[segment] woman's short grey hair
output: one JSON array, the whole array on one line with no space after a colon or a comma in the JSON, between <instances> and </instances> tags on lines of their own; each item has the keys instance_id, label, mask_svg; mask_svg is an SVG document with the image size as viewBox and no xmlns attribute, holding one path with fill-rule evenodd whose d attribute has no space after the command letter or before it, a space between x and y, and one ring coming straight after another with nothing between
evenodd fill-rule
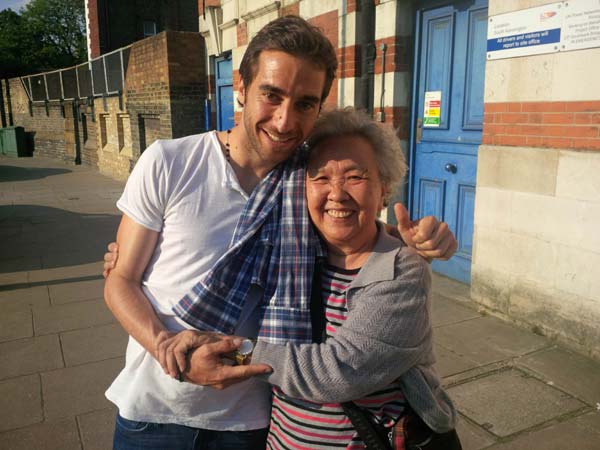
<instances>
[{"instance_id":1,"label":"woman's short grey hair","mask_svg":"<svg viewBox=\"0 0 600 450\"><path fill-rule=\"evenodd\" d=\"M383 184L386 188L386 194L383 204L388 205L390 198L394 193L405 176L407 171L407 166L400 142L392 128L376 122L366 114L351 107L321 113L307 142L312 152L324 140L335 137L353 135L357 135L366 139L371 145L374 151L379 171L379 175Z\"/></svg>"}]
</instances>

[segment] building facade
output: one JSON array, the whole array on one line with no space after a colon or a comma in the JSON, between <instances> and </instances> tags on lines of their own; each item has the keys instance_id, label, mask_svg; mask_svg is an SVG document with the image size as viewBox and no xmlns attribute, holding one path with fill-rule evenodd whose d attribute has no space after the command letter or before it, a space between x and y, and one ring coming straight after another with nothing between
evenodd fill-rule
<instances>
[{"instance_id":1,"label":"building facade","mask_svg":"<svg viewBox=\"0 0 600 450\"><path fill-rule=\"evenodd\" d=\"M578 0L554 3L542 0L397 1L393 0L208 0L199 2L200 30L206 41L210 106L213 127L226 130L239 120L240 109L234 100L239 79L238 67L249 40L266 23L285 14L297 14L323 29L338 51L340 68L325 107L358 106L397 131L410 164L410 176L396 198L407 203L413 216L433 214L449 223L459 240L459 250L451 262L435 264L433 269L451 278L470 284L472 300L490 312L556 339L596 358L600 357L600 243L597 231L600 218L600 125L600 86L593 81L600 67L600 36L594 37L594 11L600 13L599 0ZM581 30L585 17L552 8L574 8L588 18L587 48L570 48L547 42L557 31L532 35L538 20L543 24L564 17L562 40L570 30ZM490 27L500 36L504 46L496 49ZM498 49L522 47L519 51L499 53ZM504 34L497 21L506 20Z\"/></svg>"},{"instance_id":2,"label":"building facade","mask_svg":"<svg viewBox=\"0 0 600 450\"><path fill-rule=\"evenodd\" d=\"M72 68L0 81L0 113L1 126L19 126L24 128L28 149L35 156L49 157L71 163L88 165L113 178L126 180L144 149L157 139L170 139L203 132L205 123L203 116L206 90L205 47L200 34L187 32L163 32L158 35L141 40L110 54Z\"/></svg>"},{"instance_id":3,"label":"building facade","mask_svg":"<svg viewBox=\"0 0 600 450\"><path fill-rule=\"evenodd\" d=\"M93 82L90 95L81 96L83 76L69 76L70 70L3 81L0 99L2 125L22 125L35 144L35 153L91 165L111 176L125 179L145 147L155 139L178 137L211 129L227 129L240 120L241 109L235 101L239 80L238 66L249 41L262 26L280 16L295 13L322 29L337 49L340 69L324 108L352 106L367 110L375 119L396 130L409 163L409 176L395 198L407 204L413 218L431 214L447 222L457 237L460 248L450 261L432 264L435 271L469 285L473 303L488 312L555 339L576 350L600 360L600 235L596 232L600 223L600 88L595 77L600 68L600 0L572 0L552 3L542 0L198 0L195 18L200 34L167 32L141 41L121 52L131 55L121 63L122 87L109 90L114 73L106 68L119 52L91 61L89 71L107 86L101 93ZM77 94L68 95L66 87L77 78Z\"/></svg>"},{"instance_id":4,"label":"building facade","mask_svg":"<svg viewBox=\"0 0 600 450\"><path fill-rule=\"evenodd\" d=\"M88 60L93 59L147 37L152 36L164 31L181 31L198 32L198 0L137 0L121 1L99 0L85 0L85 6L88 52Z\"/></svg>"}]
</instances>

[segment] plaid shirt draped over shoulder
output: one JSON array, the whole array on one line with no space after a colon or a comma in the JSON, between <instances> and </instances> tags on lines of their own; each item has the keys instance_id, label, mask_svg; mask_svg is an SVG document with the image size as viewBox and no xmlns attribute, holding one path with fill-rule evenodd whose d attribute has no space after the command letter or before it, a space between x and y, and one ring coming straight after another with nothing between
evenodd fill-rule
<instances>
[{"instance_id":1,"label":"plaid shirt draped over shoulder","mask_svg":"<svg viewBox=\"0 0 600 450\"><path fill-rule=\"evenodd\" d=\"M270 172L254 190L243 211L237 224L229 249L173 309L180 318L197 329L232 334L235 329L251 284L260 285L264 290L262 305L262 319L258 338L274 343L283 343L290 340L297 342L311 342L310 297L315 258L324 254L310 221L305 198L305 165L307 149L301 146L293 157Z\"/></svg>"}]
</instances>

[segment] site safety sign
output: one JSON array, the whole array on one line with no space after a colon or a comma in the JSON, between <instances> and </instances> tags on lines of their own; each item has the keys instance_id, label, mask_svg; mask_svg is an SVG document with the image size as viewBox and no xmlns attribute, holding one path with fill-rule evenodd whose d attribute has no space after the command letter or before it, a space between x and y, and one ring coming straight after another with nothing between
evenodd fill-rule
<instances>
[{"instance_id":1,"label":"site safety sign","mask_svg":"<svg viewBox=\"0 0 600 450\"><path fill-rule=\"evenodd\" d=\"M596 47L600 47L600 0L575 0L554 3L538 7L492 16L488 18L487 59L495 59L517 57Z\"/></svg>"}]
</instances>

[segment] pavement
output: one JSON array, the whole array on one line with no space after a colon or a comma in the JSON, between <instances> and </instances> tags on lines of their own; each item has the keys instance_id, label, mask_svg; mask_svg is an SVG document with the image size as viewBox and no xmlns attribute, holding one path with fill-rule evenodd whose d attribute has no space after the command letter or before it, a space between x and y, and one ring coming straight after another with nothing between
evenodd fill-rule
<instances>
[{"instance_id":1,"label":"pavement","mask_svg":"<svg viewBox=\"0 0 600 450\"><path fill-rule=\"evenodd\" d=\"M93 169L41 158L0 159L0 450L105 450L111 448L115 408L104 398L104 391L123 365L126 335L104 305L101 261L106 243L113 239L120 216L115 204L124 184L101 175ZM435 275L432 311L438 370L460 413L458 429L465 450L491 449L496 450L600 450L600 363L563 349L548 339L478 311L470 301L468 286Z\"/></svg>"}]
</instances>

